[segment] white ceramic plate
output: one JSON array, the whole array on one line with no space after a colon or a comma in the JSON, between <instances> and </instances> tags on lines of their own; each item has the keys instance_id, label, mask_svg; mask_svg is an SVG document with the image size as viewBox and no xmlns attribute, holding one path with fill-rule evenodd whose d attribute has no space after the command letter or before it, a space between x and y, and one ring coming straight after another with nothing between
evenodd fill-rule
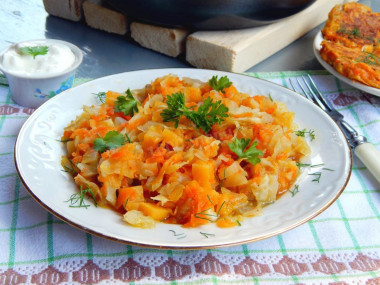
<instances>
[{"instance_id":1,"label":"white ceramic plate","mask_svg":"<svg viewBox=\"0 0 380 285\"><path fill-rule=\"evenodd\" d=\"M319 31L315 37L314 39L313 46L314 53L317 59L324 68L336 77L342 81L358 89L373 95L380 96L380 89L368 86L359 82L355 81L352 80L344 76L335 70L333 67L323 60L319 52L321 48L321 42L323 41L323 37L321 32Z\"/></svg>"},{"instance_id":2,"label":"white ceramic plate","mask_svg":"<svg viewBox=\"0 0 380 285\"><path fill-rule=\"evenodd\" d=\"M122 73L98 79L68 90L51 99L34 112L23 126L16 141L15 150L15 161L18 172L25 186L32 196L44 207L52 213L66 222L90 233L117 241L138 245L163 248L182 249L208 248L233 245L255 241L277 235L304 223L323 211L336 200L346 186L351 173L351 153L343 133L329 116L299 94L275 84L248 76L216 71L195 69L159 69ZM123 92L128 88L134 89L143 87L156 78L170 73L206 81L214 75L227 75L239 90L247 93L268 95L287 104L288 108L296 113L295 120L301 128L314 130L317 138L310 143L312 151L310 160L312 164L324 163L326 167L335 171L327 171L320 168L306 169L297 182L299 191L296 195L286 194L273 204L266 207L262 216L247 219L238 227L223 229L210 224L195 229L183 228L179 226L160 223L153 229L140 229L129 226L121 220L121 216L112 210L91 206L87 208L70 208L67 201L72 194L77 192L77 188L69 174L62 171L60 161L65 152L63 144L59 141L66 125L82 112L82 106L99 104L93 93L110 90ZM320 182L312 182L313 176L307 174L322 171ZM207 237L201 233L213 234Z\"/></svg>"}]
</instances>

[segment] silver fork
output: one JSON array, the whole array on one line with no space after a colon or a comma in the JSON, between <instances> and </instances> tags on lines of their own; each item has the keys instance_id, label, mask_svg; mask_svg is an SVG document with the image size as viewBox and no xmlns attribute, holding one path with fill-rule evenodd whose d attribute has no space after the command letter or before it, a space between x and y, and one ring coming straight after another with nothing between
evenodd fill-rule
<instances>
[{"instance_id":1,"label":"silver fork","mask_svg":"<svg viewBox=\"0 0 380 285\"><path fill-rule=\"evenodd\" d=\"M336 121L343 131L352 149L356 155L363 163L374 176L380 184L380 153L372 144L367 141L366 137L359 135L357 131L348 123L344 120L344 116L337 111L323 96L315 84L310 75L308 75L308 81L303 76L302 79L304 84L303 85L297 77L296 80L303 94L311 101L317 105L329 115L332 119ZM290 83L292 87L295 92L297 90L294 85L292 80L290 78ZM302 86L306 86L307 90Z\"/></svg>"}]
</instances>

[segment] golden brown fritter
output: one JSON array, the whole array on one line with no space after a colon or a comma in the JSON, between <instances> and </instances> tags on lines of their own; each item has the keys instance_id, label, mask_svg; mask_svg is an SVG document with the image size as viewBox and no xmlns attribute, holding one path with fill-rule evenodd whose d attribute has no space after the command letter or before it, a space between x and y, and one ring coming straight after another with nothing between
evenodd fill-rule
<instances>
[{"instance_id":1,"label":"golden brown fritter","mask_svg":"<svg viewBox=\"0 0 380 285\"><path fill-rule=\"evenodd\" d=\"M379 49L373 53L363 51L359 48L350 48L334 42L328 41L323 41L322 48L320 52L323 59L328 63L333 66L333 68L341 74L349 78L373 87L380 88L380 49Z\"/></svg>"},{"instance_id":2,"label":"golden brown fritter","mask_svg":"<svg viewBox=\"0 0 380 285\"><path fill-rule=\"evenodd\" d=\"M322 32L324 39L340 43L348 47L353 47L367 45L373 45L377 43L378 39L380 39L380 13L373 13L369 7L359 3L347 3L347 4L335 6L329 13L329 17Z\"/></svg>"},{"instance_id":3,"label":"golden brown fritter","mask_svg":"<svg viewBox=\"0 0 380 285\"><path fill-rule=\"evenodd\" d=\"M349 78L373 87L380 88L380 13L372 12L370 8L360 3L347 3L347 4L335 6L329 13L329 17L322 31L324 39L320 53L322 58L341 74Z\"/></svg>"}]
</instances>

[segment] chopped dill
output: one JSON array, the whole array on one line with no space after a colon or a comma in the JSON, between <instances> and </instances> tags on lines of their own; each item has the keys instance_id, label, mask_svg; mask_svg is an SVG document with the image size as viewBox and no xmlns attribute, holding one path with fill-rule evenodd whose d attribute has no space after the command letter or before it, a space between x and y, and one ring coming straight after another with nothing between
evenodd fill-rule
<instances>
[{"instance_id":1,"label":"chopped dill","mask_svg":"<svg viewBox=\"0 0 380 285\"><path fill-rule=\"evenodd\" d=\"M207 238L212 237L216 236L215 235L215 234L206 233L204 232L200 232L200 234L201 234Z\"/></svg>"},{"instance_id":2,"label":"chopped dill","mask_svg":"<svg viewBox=\"0 0 380 285\"><path fill-rule=\"evenodd\" d=\"M131 140L127 133L125 135L127 139L128 143L131 143Z\"/></svg>"},{"instance_id":3,"label":"chopped dill","mask_svg":"<svg viewBox=\"0 0 380 285\"><path fill-rule=\"evenodd\" d=\"M129 201L129 197L128 197L124 205L124 208L125 210Z\"/></svg>"},{"instance_id":4,"label":"chopped dill","mask_svg":"<svg viewBox=\"0 0 380 285\"><path fill-rule=\"evenodd\" d=\"M225 201L223 201L217 212L217 217L219 217L220 212L225 203Z\"/></svg>"},{"instance_id":5,"label":"chopped dill","mask_svg":"<svg viewBox=\"0 0 380 285\"><path fill-rule=\"evenodd\" d=\"M56 140L56 141L60 142L65 143L69 141L72 141L72 139L68 138L64 138L66 139Z\"/></svg>"},{"instance_id":6,"label":"chopped dill","mask_svg":"<svg viewBox=\"0 0 380 285\"><path fill-rule=\"evenodd\" d=\"M74 162L70 159L69 160L69 161L71 165L71 167L63 165L64 170L62 171L67 172L73 175L79 173L80 171L79 169Z\"/></svg>"},{"instance_id":7,"label":"chopped dill","mask_svg":"<svg viewBox=\"0 0 380 285\"><path fill-rule=\"evenodd\" d=\"M324 165L323 163L321 164L313 164L315 165L309 164L305 164L297 162L296 164L298 168L307 167L314 168L319 167Z\"/></svg>"},{"instance_id":8,"label":"chopped dill","mask_svg":"<svg viewBox=\"0 0 380 285\"><path fill-rule=\"evenodd\" d=\"M97 202L93 193L91 189L86 185L86 188L83 188L83 186L81 184L79 193L75 193L71 195L69 199L66 201L64 202L70 202L70 203L69 207L76 208L80 208L82 207L87 209L90 205L85 203L84 197L85 198L88 193L93 200L96 207L97 207Z\"/></svg>"},{"instance_id":9,"label":"chopped dill","mask_svg":"<svg viewBox=\"0 0 380 285\"><path fill-rule=\"evenodd\" d=\"M320 177L321 179L322 172L315 172L307 175L311 175L316 177L311 181L315 182L319 182L318 183L320 182Z\"/></svg>"},{"instance_id":10,"label":"chopped dill","mask_svg":"<svg viewBox=\"0 0 380 285\"><path fill-rule=\"evenodd\" d=\"M178 238L176 239L181 239L186 238L186 234L185 233L181 233L177 234L174 230L168 230L173 233L174 237Z\"/></svg>"},{"instance_id":11,"label":"chopped dill","mask_svg":"<svg viewBox=\"0 0 380 285\"><path fill-rule=\"evenodd\" d=\"M313 130L308 130L308 131L305 129L301 130L294 131L294 133L298 136L305 137L306 134L308 134L311 140L314 140L315 139L315 135Z\"/></svg>"},{"instance_id":12,"label":"chopped dill","mask_svg":"<svg viewBox=\"0 0 380 285\"><path fill-rule=\"evenodd\" d=\"M360 56L355 60L358 62L362 62L370 65L374 65L379 66L380 64L380 57L372 53L366 52L365 51L366 55Z\"/></svg>"},{"instance_id":13,"label":"chopped dill","mask_svg":"<svg viewBox=\"0 0 380 285\"><path fill-rule=\"evenodd\" d=\"M93 93L101 103L105 103L106 95L106 93L104 92L99 92L97 93Z\"/></svg>"},{"instance_id":14,"label":"chopped dill","mask_svg":"<svg viewBox=\"0 0 380 285\"><path fill-rule=\"evenodd\" d=\"M293 198L299 191L299 185L296 184L296 186L295 184L293 190L289 190L289 191L291 194Z\"/></svg>"}]
</instances>

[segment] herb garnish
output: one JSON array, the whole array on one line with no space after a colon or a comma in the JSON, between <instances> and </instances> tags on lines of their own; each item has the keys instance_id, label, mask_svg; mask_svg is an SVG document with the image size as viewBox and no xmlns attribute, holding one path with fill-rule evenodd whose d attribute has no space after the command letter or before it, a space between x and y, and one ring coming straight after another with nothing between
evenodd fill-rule
<instances>
[{"instance_id":1,"label":"herb garnish","mask_svg":"<svg viewBox=\"0 0 380 285\"><path fill-rule=\"evenodd\" d=\"M128 141L128 143L131 143L131 139L129 137L127 133L125 135Z\"/></svg>"},{"instance_id":2,"label":"herb garnish","mask_svg":"<svg viewBox=\"0 0 380 285\"><path fill-rule=\"evenodd\" d=\"M24 55L32 55L34 60L37 55L45 55L48 53L49 47L47 46L34 46L30 47L23 47L19 48L20 53Z\"/></svg>"},{"instance_id":3,"label":"herb garnish","mask_svg":"<svg viewBox=\"0 0 380 285\"><path fill-rule=\"evenodd\" d=\"M186 238L186 234L185 233L181 233L177 234L174 230L168 230L171 231L173 234L177 239L181 239Z\"/></svg>"},{"instance_id":4,"label":"herb garnish","mask_svg":"<svg viewBox=\"0 0 380 285\"><path fill-rule=\"evenodd\" d=\"M122 112L125 114L123 115L128 115L132 116L136 113L138 112L138 105L140 105L140 104L133 96L133 95L129 88L125 93L128 95L124 96L119 96L117 97L117 101L115 101L115 112Z\"/></svg>"},{"instance_id":5,"label":"herb garnish","mask_svg":"<svg viewBox=\"0 0 380 285\"><path fill-rule=\"evenodd\" d=\"M317 176L311 181L315 182L319 182L318 183L320 182L320 177L321 179L322 172L315 172L307 175Z\"/></svg>"},{"instance_id":6,"label":"herb garnish","mask_svg":"<svg viewBox=\"0 0 380 285\"><path fill-rule=\"evenodd\" d=\"M298 168L307 167L314 168L319 167L324 165L323 163L321 164L314 164L316 165L309 164L305 164L297 162L296 164Z\"/></svg>"},{"instance_id":7,"label":"herb garnish","mask_svg":"<svg viewBox=\"0 0 380 285\"><path fill-rule=\"evenodd\" d=\"M121 134L116 131L110 131L102 138L100 137L95 139L93 142L93 148L101 153L106 152L104 151L109 150L117 148L125 144L126 144L126 138Z\"/></svg>"},{"instance_id":8,"label":"herb garnish","mask_svg":"<svg viewBox=\"0 0 380 285\"><path fill-rule=\"evenodd\" d=\"M365 51L366 55L364 57L364 55L357 58L356 62L362 62L371 65L375 65L379 66L380 64L380 57L372 53L366 52Z\"/></svg>"},{"instance_id":9,"label":"herb garnish","mask_svg":"<svg viewBox=\"0 0 380 285\"><path fill-rule=\"evenodd\" d=\"M248 145L249 145L251 140L248 138L243 138L241 139L235 138L232 142L228 144L230 150L237 154L239 158L246 158L250 163L254 165L260 162L260 160L259 156L263 156L263 152L257 149L256 148L258 142L256 141L255 140L247 150L245 150Z\"/></svg>"},{"instance_id":10,"label":"herb garnish","mask_svg":"<svg viewBox=\"0 0 380 285\"><path fill-rule=\"evenodd\" d=\"M224 89L230 87L232 84L232 82L230 82L227 76L223 76L219 79L218 80L218 76L213 76L208 82L211 87L215 90L218 91L222 91L220 92L225 93Z\"/></svg>"},{"instance_id":11,"label":"herb garnish","mask_svg":"<svg viewBox=\"0 0 380 285\"><path fill-rule=\"evenodd\" d=\"M299 169L303 167L317 168L318 167L324 166L324 164L323 163L319 164L313 164L315 165L309 164L305 164L297 162L296 164ZM322 170L335 171L332 169L323 167Z\"/></svg>"},{"instance_id":12,"label":"herb garnish","mask_svg":"<svg viewBox=\"0 0 380 285\"><path fill-rule=\"evenodd\" d=\"M93 93L98 99L101 103L105 103L106 93L104 92L99 92L97 93Z\"/></svg>"},{"instance_id":13,"label":"herb garnish","mask_svg":"<svg viewBox=\"0 0 380 285\"><path fill-rule=\"evenodd\" d=\"M294 189L291 191L290 189L289 191L292 195L293 198L299 191L299 185L295 184L297 185L294 185Z\"/></svg>"},{"instance_id":14,"label":"herb garnish","mask_svg":"<svg viewBox=\"0 0 380 285\"><path fill-rule=\"evenodd\" d=\"M225 201L223 201L221 205L217 211L216 214L212 213L211 214L207 213L212 208L208 208L200 212L194 214L195 217L197 218L206 220L210 222L214 222L215 219L210 218L212 217L218 219L220 215L220 212L225 203ZM208 197L209 201L214 205L215 205L211 200L208 195Z\"/></svg>"},{"instance_id":15,"label":"herb garnish","mask_svg":"<svg viewBox=\"0 0 380 285\"><path fill-rule=\"evenodd\" d=\"M87 194L89 194L91 198L92 198L94 202L96 207L97 207L97 202L93 193L91 189L86 185L86 188L83 188L82 184L80 187L80 192L78 193L72 194L68 200L64 202L70 202L70 203L69 207L78 208L83 207L87 209L90 205L85 203L84 199Z\"/></svg>"},{"instance_id":16,"label":"herb garnish","mask_svg":"<svg viewBox=\"0 0 380 285\"><path fill-rule=\"evenodd\" d=\"M207 238L209 238L211 235L211 237L215 236L215 234L211 234L202 232L199 233L201 234Z\"/></svg>"},{"instance_id":17,"label":"herb garnish","mask_svg":"<svg viewBox=\"0 0 380 285\"><path fill-rule=\"evenodd\" d=\"M184 116L190 120L195 124L198 129L202 129L207 134L211 129L212 125L218 123L220 124L227 116L228 108L220 101L213 102L213 100L209 97L200 105L197 110L194 110L195 106L187 107L185 104L185 97L183 93L179 92L168 96L166 101L168 108L164 110L161 114L164 122L175 122L175 127L178 127L181 116Z\"/></svg>"},{"instance_id":18,"label":"herb garnish","mask_svg":"<svg viewBox=\"0 0 380 285\"><path fill-rule=\"evenodd\" d=\"M341 26L339 30L336 32L340 33L345 34L349 36L350 36L353 35L351 36L361 37L361 36L360 32L358 28L354 28L350 30L345 27L346 26Z\"/></svg>"},{"instance_id":19,"label":"herb garnish","mask_svg":"<svg viewBox=\"0 0 380 285\"><path fill-rule=\"evenodd\" d=\"M127 205L129 201L129 196L126 200L125 204L124 205L124 209L127 209Z\"/></svg>"},{"instance_id":20,"label":"herb garnish","mask_svg":"<svg viewBox=\"0 0 380 285\"><path fill-rule=\"evenodd\" d=\"M301 130L294 131L294 133L298 136L305 137L305 134L308 134L311 140L314 140L315 139L315 135L313 130L308 130L308 131L305 129Z\"/></svg>"},{"instance_id":21,"label":"herb garnish","mask_svg":"<svg viewBox=\"0 0 380 285\"><path fill-rule=\"evenodd\" d=\"M63 138L65 139L57 140L56 141L60 142L65 143L69 141L70 141L74 140L70 138Z\"/></svg>"},{"instance_id":22,"label":"herb garnish","mask_svg":"<svg viewBox=\"0 0 380 285\"><path fill-rule=\"evenodd\" d=\"M70 167L63 165L64 170L62 171L67 172L73 175L81 172L80 171L79 169L74 162L70 159L69 160L69 161L71 165L71 167Z\"/></svg>"}]
</instances>

